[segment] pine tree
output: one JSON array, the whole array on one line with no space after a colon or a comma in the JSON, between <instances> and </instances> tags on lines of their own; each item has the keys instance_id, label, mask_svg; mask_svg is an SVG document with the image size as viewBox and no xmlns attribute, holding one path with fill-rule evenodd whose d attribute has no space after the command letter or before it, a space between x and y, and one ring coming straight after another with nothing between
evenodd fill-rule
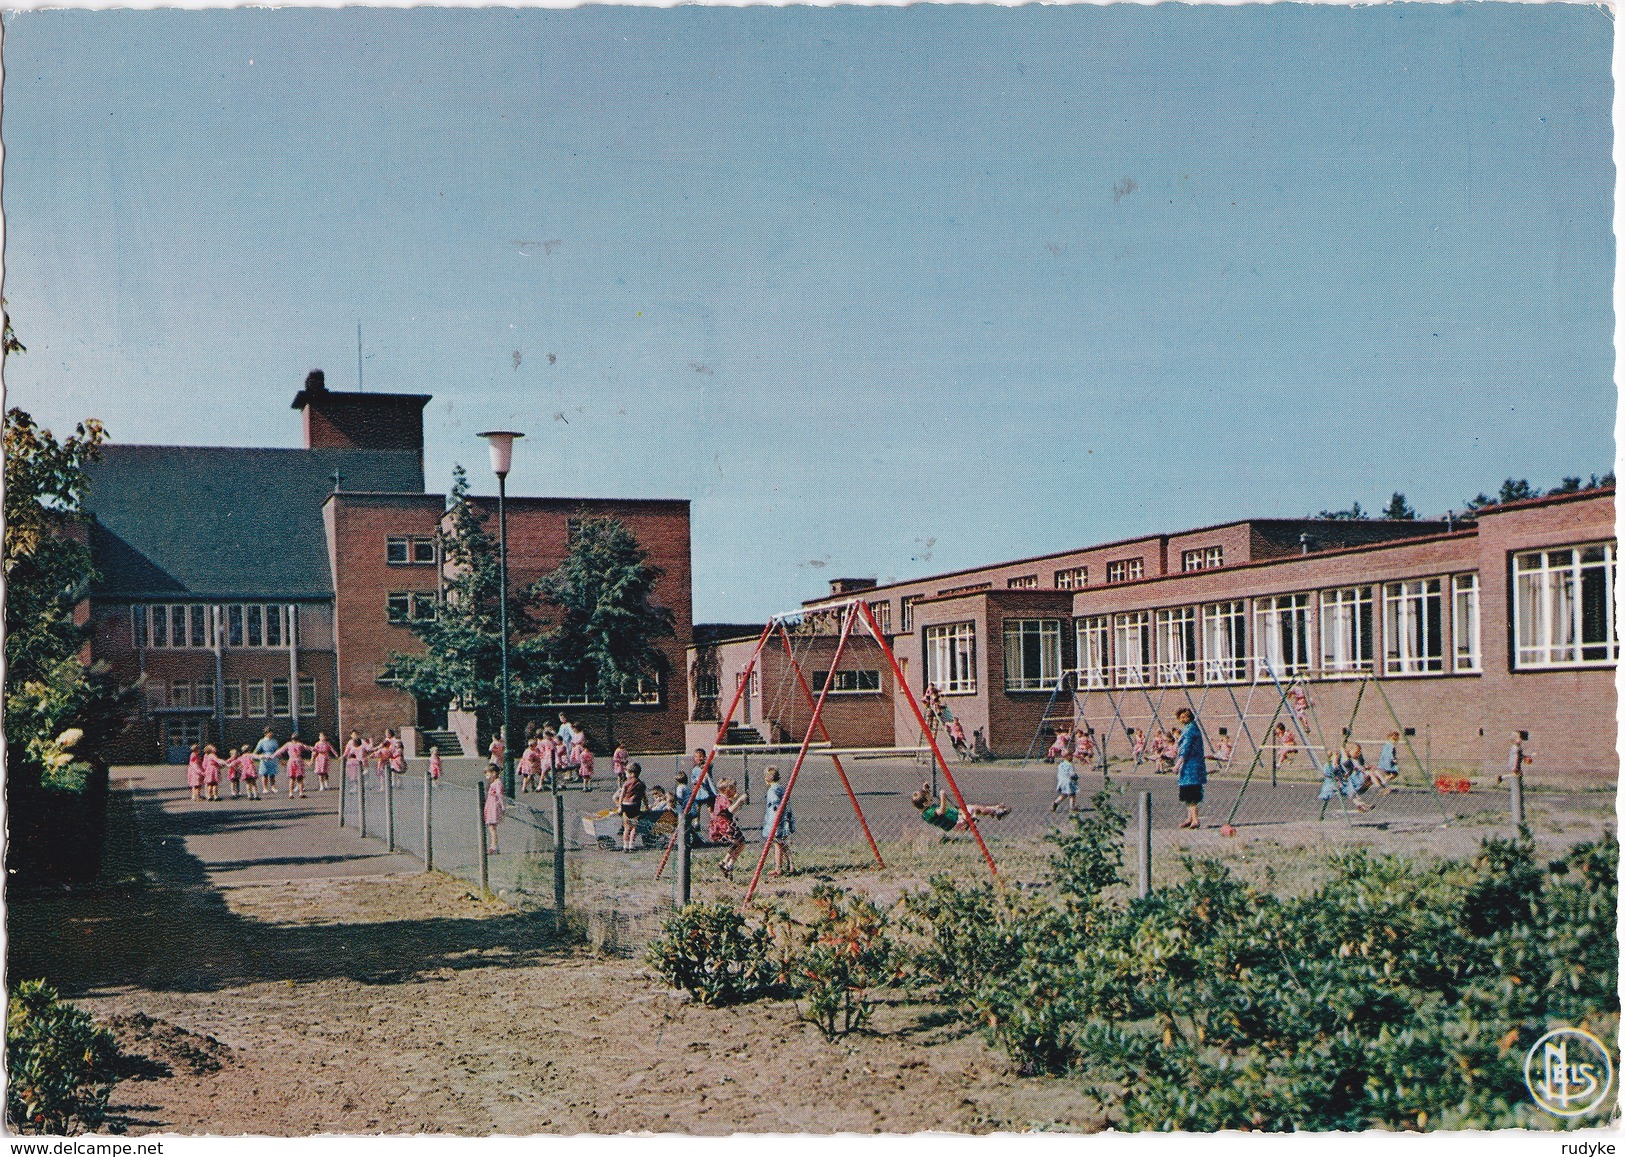
<instances>
[{"instance_id":1,"label":"pine tree","mask_svg":"<svg viewBox=\"0 0 1625 1157\"><path fill-rule=\"evenodd\" d=\"M1403 493L1395 491L1392 495L1387 506L1383 511L1382 518L1389 520L1415 520L1417 516L1416 511L1410 506Z\"/></svg>"}]
</instances>

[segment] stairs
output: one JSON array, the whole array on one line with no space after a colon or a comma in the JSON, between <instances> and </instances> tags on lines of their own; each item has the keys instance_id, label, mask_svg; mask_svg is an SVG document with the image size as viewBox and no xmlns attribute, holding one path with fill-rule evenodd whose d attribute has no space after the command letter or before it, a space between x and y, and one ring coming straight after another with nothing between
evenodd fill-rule
<instances>
[{"instance_id":1,"label":"stairs","mask_svg":"<svg viewBox=\"0 0 1625 1157\"><path fill-rule=\"evenodd\" d=\"M422 731L421 736L425 747L439 746L441 757L446 758L459 757L464 754L457 736L453 731Z\"/></svg>"},{"instance_id":2,"label":"stairs","mask_svg":"<svg viewBox=\"0 0 1625 1157\"><path fill-rule=\"evenodd\" d=\"M761 745L766 742L760 731L753 727L730 726L726 741L728 745Z\"/></svg>"}]
</instances>

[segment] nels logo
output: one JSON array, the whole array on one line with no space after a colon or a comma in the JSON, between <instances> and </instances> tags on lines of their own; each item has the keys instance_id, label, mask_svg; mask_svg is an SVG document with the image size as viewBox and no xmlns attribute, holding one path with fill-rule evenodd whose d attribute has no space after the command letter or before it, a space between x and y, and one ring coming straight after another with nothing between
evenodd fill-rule
<instances>
[{"instance_id":1,"label":"nels logo","mask_svg":"<svg viewBox=\"0 0 1625 1157\"><path fill-rule=\"evenodd\" d=\"M1525 1061L1525 1080L1536 1103L1544 1110L1557 1116L1574 1117L1597 1112L1612 1086L1613 1070L1608 1050L1594 1037L1580 1029L1560 1028L1541 1037L1530 1050Z\"/></svg>"}]
</instances>

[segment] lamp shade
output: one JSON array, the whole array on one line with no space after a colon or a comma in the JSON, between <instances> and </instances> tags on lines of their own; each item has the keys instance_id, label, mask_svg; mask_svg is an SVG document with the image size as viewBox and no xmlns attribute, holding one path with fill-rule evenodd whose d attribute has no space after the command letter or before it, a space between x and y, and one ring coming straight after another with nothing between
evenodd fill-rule
<instances>
[{"instance_id":1,"label":"lamp shade","mask_svg":"<svg viewBox=\"0 0 1625 1157\"><path fill-rule=\"evenodd\" d=\"M478 436L487 439L493 473L504 478L511 468L513 444L515 440L524 436L522 432L499 430L481 432Z\"/></svg>"}]
</instances>

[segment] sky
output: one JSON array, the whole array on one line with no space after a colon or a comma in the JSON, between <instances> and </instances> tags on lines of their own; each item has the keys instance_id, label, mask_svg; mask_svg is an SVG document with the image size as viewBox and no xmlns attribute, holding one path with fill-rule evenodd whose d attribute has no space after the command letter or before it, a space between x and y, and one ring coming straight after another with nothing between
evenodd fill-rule
<instances>
[{"instance_id":1,"label":"sky","mask_svg":"<svg viewBox=\"0 0 1625 1157\"><path fill-rule=\"evenodd\" d=\"M26 352L5 364L8 402L61 429L99 416L118 442L299 446L292 396L315 366L335 389L356 388L358 323L366 390L426 393L426 479L441 491L460 461L481 490L495 490L476 431L499 425L525 431L508 488L517 494L691 499L696 621L751 621L825 592L829 577L904 578L1208 523L1383 503L1394 489L1432 516L1513 475L1541 487L1614 466L1611 20L1601 8L1564 4L1158 6L20 12L4 25L5 298Z\"/></svg>"}]
</instances>

